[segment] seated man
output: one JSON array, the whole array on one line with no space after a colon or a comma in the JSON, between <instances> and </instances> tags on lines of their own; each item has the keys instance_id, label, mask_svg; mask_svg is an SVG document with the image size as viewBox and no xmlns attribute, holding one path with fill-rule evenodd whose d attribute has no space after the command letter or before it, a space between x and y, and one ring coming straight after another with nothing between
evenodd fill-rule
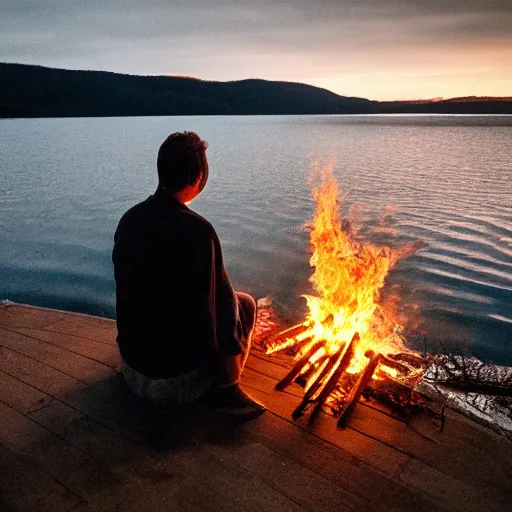
<instances>
[{"instance_id":1,"label":"seated man","mask_svg":"<svg viewBox=\"0 0 512 512\"><path fill-rule=\"evenodd\" d=\"M126 212L121 219L115 234L113 257L116 286L117 340L123 362L122 372L129 387L138 396L160 406L180 405L196 401L234 414L256 416L266 409L245 394L237 385L248 354L256 317L256 304L252 296L234 291L224 267L219 237L210 223L187 206L203 189L208 179L207 144L192 132L171 134L160 147L157 163L159 183L155 193Z\"/></svg>"}]
</instances>

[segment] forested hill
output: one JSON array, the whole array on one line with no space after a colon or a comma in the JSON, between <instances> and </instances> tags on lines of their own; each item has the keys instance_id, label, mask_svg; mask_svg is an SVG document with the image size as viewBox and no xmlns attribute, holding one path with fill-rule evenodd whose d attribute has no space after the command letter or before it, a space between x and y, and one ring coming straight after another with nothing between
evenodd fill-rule
<instances>
[{"instance_id":1,"label":"forested hill","mask_svg":"<svg viewBox=\"0 0 512 512\"><path fill-rule=\"evenodd\" d=\"M356 114L390 112L438 112L453 111L459 113L512 113L512 101L472 98L467 101L447 102L378 102L360 98L339 96L325 89L299 83L270 81L255 79L227 82L214 82L185 77L167 76L138 76L99 71L74 71L19 64L0 63L0 117L67 117L177 115L318 114Z\"/></svg>"},{"instance_id":2,"label":"forested hill","mask_svg":"<svg viewBox=\"0 0 512 512\"><path fill-rule=\"evenodd\" d=\"M253 79L229 82L210 82L192 78L169 76L137 76L95 71L74 71L5 63L0 65L0 116L23 117L168 115L257 114L304 114L365 113L374 111L373 102L365 99L343 97L326 90L299 83L277 82Z\"/></svg>"}]
</instances>

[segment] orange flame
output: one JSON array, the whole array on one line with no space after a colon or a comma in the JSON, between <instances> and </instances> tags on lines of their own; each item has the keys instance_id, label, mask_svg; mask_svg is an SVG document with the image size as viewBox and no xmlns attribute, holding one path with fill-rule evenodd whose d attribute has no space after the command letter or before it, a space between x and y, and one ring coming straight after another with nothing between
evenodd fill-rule
<instances>
[{"instance_id":1,"label":"orange flame","mask_svg":"<svg viewBox=\"0 0 512 512\"><path fill-rule=\"evenodd\" d=\"M390 311L386 310L380 302L381 292L388 274L398 261L418 248L418 244L411 244L398 249L359 242L339 218L342 201L337 184L332 174L334 165L330 164L323 173L320 185L312 191L317 206L312 223L310 239L313 251L310 261L314 271L310 279L316 294L305 296L309 310L307 321L309 328L298 339L312 338L301 350L302 355L318 340L327 340L326 348L327 354L333 354L341 345L350 341L355 333L359 333L360 338L347 373L358 373L369 361L365 355L368 350L383 354L406 351L402 334L403 328ZM393 374L394 370L388 368L389 373Z\"/></svg>"}]
</instances>

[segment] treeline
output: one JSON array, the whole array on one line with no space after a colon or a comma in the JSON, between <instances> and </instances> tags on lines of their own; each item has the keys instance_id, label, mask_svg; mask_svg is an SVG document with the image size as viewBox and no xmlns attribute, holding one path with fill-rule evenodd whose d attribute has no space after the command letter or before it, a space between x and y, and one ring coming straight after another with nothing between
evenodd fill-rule
<instances>
[{"instance_id":1,"label":"treeline","mask_svg":"<svg viewBox=\"0 0 512 512\"><path fill-rule=\"evenodd\" d=\"M212 82L187 77L165 76L139 76L97 71L75 71L20 64L0 63L0 117L70 117L115 116L190 115L255 115L278 114L352 114L418 112L489 113L512 113L512 101L472 98L467 101L455 100L428 102L377 102L362 98L340 96L325 89L299 83L270 81L255 79L227 82Z\"/></svg>"}]
</instances>

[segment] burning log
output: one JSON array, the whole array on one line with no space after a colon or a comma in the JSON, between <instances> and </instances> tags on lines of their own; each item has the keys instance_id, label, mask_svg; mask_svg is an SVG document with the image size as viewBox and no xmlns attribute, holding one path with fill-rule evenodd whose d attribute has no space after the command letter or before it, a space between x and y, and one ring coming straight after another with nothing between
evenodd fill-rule
<instances>
[{"instance_id":1,"label":"burning log","mask_svg":"<svg viewBox=\"0 0 512 512\"><path fill-rule=\"evenodd\" d=\"M400 382L394 379L387 373L377 367L376 373L377 379L372 379L369 384L363 392L364 396L375 398L388 406L396 412L402 415L407 415L427 405L429 401L424 395L419 393L413 389L413 385Z\"/></svg>"},{"instance_id":2,"label":"burning log","mask_svg":"<svg viewBox=\"0 0 512 512\"><path fill-rule=\"evenodd\" d=\"M382 356L369 351L366 355L370 358L369 362L365 368L360 374L356 383L352 388L346 398L338 419L337 426L338 428L346 426L348 419L362 393L369 384L379 363Z\"/></svg>"},{"instance_id":3,"label":"burning log","mask_svg":"<svg viewBox=\"0 0 512 512\"><path fill-rule=\"evenodd\" d=\"M292 419L297 419L302 415L312 399L314 395L321 387L324 380L336 364L343 353L344 345L341 345L333 355L328 356L326 364L325 364L315 380L307 390L302 401L292 414Z\"/></svg>"},{"instance_id":4,"label":"burning log","mask_svg":"<svg viewBox=\"0 0 512 512\"><path fill-rule=\"evenodd\" d=\"M295 378L298 377L302 370L310 363L310 359L322 349L326 343L326 339L314 344L297 362L291 370L281 381L276 384L275 389L281 391L285 389L288 385L292 383Z\"/></svg>"},{"instance_id":5,"label":"burning log","mask_svg":"<svg viewBox=\"0 0 512 512\"><path fill-rule=\"evenodd\" d=\"M354 356L356 344L360 339L359 333L356 332L341 359L336 369L323 388L317 400L317 404L310 417L310 424L313 423L316 416L320 411L324 403L335 388L340 378L350 364L352 357Z\"/></svg>"},{"instance_id":6,"label":"burning log","mask_svg":"<svg viewBox=\"0 0 512 512\"><path fill-rule=\"evenodd\" d=\"M308 383L318 369L321 368L330 357L327 353L318 358L315 362L310 364L309 368L300 374L295 378L295 382L302 387L306 388Z\"/></svg>"},{"instance_id":7,"label":"burning log","mask_svg":"<svg viewBox=\"0 0 512 512\"><path fill-rule=\"evenodd\" d=\"M356 344L359 340L359 334L355 333L351 341L343 353L344 345L340 346L338 350L330 357L327 363L315 381L306 392L302 401L292 414L293 420L301 416L308 405L309 405L317 391L321 391L316 401L323 404L329 395L333 390L340 377L348 367L354 353ZM323 381L328 378L326 383Z\"/></svg>"},{"instance_id":8,"label":"burning log","mask_svg":"<svg viewBox=\"0 0 512 512\"><path fill-rule=\"evenodd\" d=\"M309 323L308 322L304 322L302 323L301 323L286 329L276 334L276 338L292 338L297 336L306 331L309 327Z\"/></svg>"},{"instance_id":9,"label":"burning log","mask_svg":"<svg viewBox=\"0 0 512 512\"><path fill-rule=\"evenodd\" d=\"M408 353L400 352L402 353L389 354L386 356L390 359L397 361L401 361L415 368L421 369L425 369L428 364L427 360L423 357L412 353Z\"/></svg>"},{"instance_id":10,"label":"burning log","mask_svg":"<svg viewBox=\"0 0 512 512\"><path fill-rule=\"evenodd\" d=\"M396 370L403 375L407 375L411 372L411 368L407 365L402 363L395 359L381 354L381 361L383 365Z\"/></svg>"},{"instance_id":11,"label":"burning log","mask_svg":"<svg viewBox=\"0 0 512 512\"><path fill-rule=\"evenodd\" d=\"M356 332L345 350L345 344L341 344L334 353L329 355L326 351L327 340L322 340L310 345L284 378L276 384L275 389L282 391L294 381L304 386L310 379L314 378L312 384L308 387L300 404L293 412L292 417L296 419L303 415L308 406L315 404L309 422L313 423L323 406L338 384L342 381L342 399L336 399L333 411L336 416L339 410L338 427L344 427L361 395L372 396L384 402L401 413L407 413L426 403L419 394L411 391L420 374L417 370L425 368L425 359L413 354L402 353L386 355L369 350L365 355L369 360L361 372L351 378L345 373L356 353L355 349L360 339ZM306 322L292 327L281 332L273 339L288 335L299 336L310 328ZM397 371L400 380L393 379L391 370ZM302 343L295 338L286 338L295 344ZM311 342L312 337L306 336L302 342ZM283 342L276 342L276 346L283 347ZM376 372L377 380L372 379ZM344 374L348 376L343 379Z\"/></svg>"},{"instance_id":12,"label":"burning log","mask_svg":"<svg viewBox=\"0 0 512 512\"><path fill-rule=\"evenodd\" d=\"M266 353L271 354L276 352L295 345L299 342L298 337L310 328L309 322L302 322L304 323L298 324L271 336L264 341L266 345ZM311 337L302 339L300 342L304 342L311 339Z\"/></svg>"}]
</instances>

